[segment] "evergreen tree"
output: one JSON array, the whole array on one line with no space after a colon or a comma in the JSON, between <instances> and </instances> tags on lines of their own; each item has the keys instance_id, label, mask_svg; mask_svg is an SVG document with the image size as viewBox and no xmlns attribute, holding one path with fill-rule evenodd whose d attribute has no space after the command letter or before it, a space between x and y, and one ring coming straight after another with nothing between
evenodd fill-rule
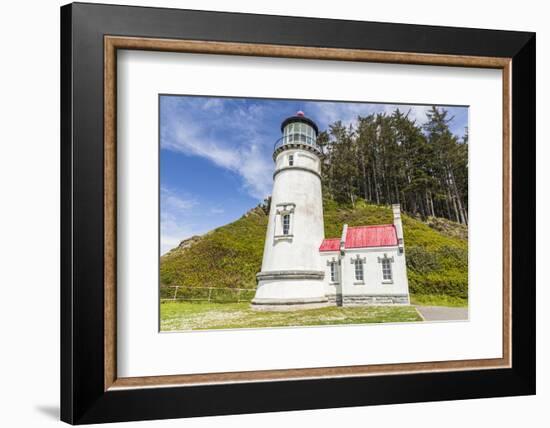
<instances>
[{"instance_id":1,"label":"evergreen tree","mask_svg":"<svg viewBox=\"0 0 550 428\"><path fill-rule=\"evenodd\" d=\"M347 202L354 205L358 197L377 204L400 203L404 211L424 218L430 216L444 217L466 224L468 219L468 133L460 140L451 132L449 125L453 119L446 110L434 106L427 113L427 121L421 126L409 118L410 111L406 113L397 108L392 114L374 114L358 118L354 126L345 127L341 122L332 123L328 130L319 134L318 141L324 155L322 170L324 192L340 202Z\"/></svg>"}]
</instances>

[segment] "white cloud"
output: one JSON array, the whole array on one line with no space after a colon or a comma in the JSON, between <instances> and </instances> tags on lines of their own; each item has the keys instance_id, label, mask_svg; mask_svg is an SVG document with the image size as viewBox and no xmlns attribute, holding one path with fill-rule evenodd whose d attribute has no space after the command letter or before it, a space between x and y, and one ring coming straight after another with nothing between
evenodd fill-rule
<instances>
[{"instance_id":1,"label":"white cloud","mask_svg":"<svg viewBox=\"0 0 550 428\"><path fill-rule=\"evenodd\" d=\"M358 116L366 116L371 114L382 113L390 115L397 109L414 121L420 126L427 122L427 118L426 113L433 107L429 105L386 104L337 103L339 102L328 102L324 103L316 103L312 105L315 115L320 123L328 125L337 121L341 121L346 126L355 124ZM464 131L463 126L458 126L455 131L456 124L451 123L451 127L458 135L462 135Z\"/></svg>"},{"instance_id":2,"label":"white cloud","mask_svg":"<svg viewBox=\"0 0 550 428\"><path fill-rule=\"evenodd\" d=\"M164 100L162 117L163 123L161 139L162 148L187 155L197 156L206 159L219 167L239 175L242 179L242 187L250 195L258 200L262 200L271 192L273 163L265 146L271 144L272 138L266 138L261 128L262 118L265 112L263 107L247 104L233 105L229 109L222 100L213 98L190 98L184 99L169 98ZM161 252L164 253L175 247L184 239L205 233L218 223L216 219L224 218L225 208L215 205L208 206L209 202L199 210L194 208L199 204L195 198L180 194L172 188L161 188Z\"/></svg>"},{"instance_id":3,"label":"white cloud","mask_svg":"<svg viewBox=\"0 0 550 428\"><path fill-rule=\"evenodd\" d=\"M199 226L189 221L194 208L199 204L195 199L185 197L179 194L175 190L164 187L161 187L161 208L160 231L160 250L162 254L175 247L184 239L204 232Z\"/></svg>"},{"instance_id":4,"label":"white cloud","mask_svg":"<svg viewBox=\"0 0 550 428\"><path fill-rule=\"evenodd\" d=\"M356 123L358 116L366 116L371 114L382 113L390 115L398 108L403 114L409 114L409 118L416 121L420 126L427 121L426 113L432 106L414 105L378 104L344 103L335 103L324 103L314 104L316 110L316 114L321 123L330 124L337 121L341 121L346 126Z\"/></svg>"},{"instance_id":5,"label":"white cloud","mask_svg":"<svg viewBox=\"0 0 550 428\"><path fill-rule=\"evenodd\" d=\"M221 99L219 98L207 98L202 104L202 106L201 106L203 110L216 113L220 113L223 109L223 103Z\"/></svg>"},{"instance_id":6,"label":"white cloud","mask_svg":"<svg viewBox=\"0 0 550 428\"><path fill-rule=\"evenodd\" d=\"M205 231L196 225L189 222L185 222L179 217L168 211L161 211L160 234L160 249L161 255L174 248L184 239L191 237L191 236L203 234Z\"/></svg>"},{"instance_id":7,"label":"white cloud","mask_svg":"<svg viewBox=\"0 0 550 428\"><path fill-rule=\"evenodd\" d=\"M161 200L164 208L168 210L176 210L183 211L188 210L192 208L198 204L197 200L190 198L184 198L178 194L174 191L165 187L161 187Z\"/></svg>"},{"instance_id":8,"label":"white cloud","mask_svg":"<svg viewBox=\"0 0 550 428\"><path fill-rule=\"evenodd\" d=\"M395 104L387 114L391 114L397 107L403 114L408 115L408 119L415 121L419 125L423 125L427 120L426 114L431 108L431 106L427 106L417 105L413 106L407 105L401 105L395 106Z\"/></svg>"},{"instance_id":9,"label":"white cloud","mask_svg":"<svg viewBox=\"0 0 550 428\"><path fill-rule=\"evenodd\" d=\"M163 128L167 131L162 137L162 148L205 158L217 165L239 175L243 178L243 186L248 193L260 201L270 193L272 181L271 174L273 167L271 160L266 155L266 151L260 149L264 143L260 130L255 127L262 121L257 118L262 114L262 109L253 107L232 109L231 114L216 115L207 121L207 127L202 126L191 118L178 116L177 118L168 116L170 123ZM237 146L212 135L211 129L222 129L221 127L231 128L231 132L242 136L237 139L243 143ZM202 102L203 107L208 102Z\"/></svg>"},{"instance_id":10,"label":"white cloud","mask_svg":"<svg viewBox=\"0 0 550 428\"><path fill-rule=\"evenodd\" d=\"M225 147L221 141L213 140L198 134L189 125L178 125L172 138L162 147L190 155L196 155L207 159L219 166L242 176L245 188L250 195L258 199L263 199L271 191L271 179L270 174L274 166L267 162L264 155L256 146L253 141L248 140L248 146L244 145L238 148Z\"/></svg>"},{"instance_id":11,"label":"white cloud","mask_svg":"<svg viewBox=\"0 0 550 428\"><path fill-rule=\"evenodd\" d=\"M315 111L315 115L321 123L331 124L337 121L341 121L343 125L348 126L351 124L355 124L358 116L365 116L369 114L377 112L375 105L354 103L346 103L328 102L326 103L317 103L313 104Z\"/></svg>"}]
</instances>

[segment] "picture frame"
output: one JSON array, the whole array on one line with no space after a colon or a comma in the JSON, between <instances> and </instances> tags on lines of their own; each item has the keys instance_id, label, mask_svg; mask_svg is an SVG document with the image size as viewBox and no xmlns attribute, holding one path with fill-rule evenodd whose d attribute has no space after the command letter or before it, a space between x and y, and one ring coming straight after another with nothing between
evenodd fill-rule
<instances>
[{"instance_id":1,"label":"picture frame","mask_svg":"<svg viewBox=\"0 0 550 428\"><path fill-rule=\"evenodd\" d=\"M385 404L535 394L535 33L351 21L74 3L61 7L61 420L76 424ZM383 63L452 66L501 69L503 74L503 309L503 355L501 359L336 367L126 378L118 378L116 370L117 300L116 291L116 118L116 53L119 49Z\"/></svg>"}]
</instances>

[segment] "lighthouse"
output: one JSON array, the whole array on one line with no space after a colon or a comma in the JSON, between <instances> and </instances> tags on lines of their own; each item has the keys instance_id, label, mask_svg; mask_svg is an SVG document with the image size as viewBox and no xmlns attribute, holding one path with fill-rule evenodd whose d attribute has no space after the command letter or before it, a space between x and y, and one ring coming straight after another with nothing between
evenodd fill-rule
<instances>
[{"instance_id":1,"label":"lighthouse","mask_svg":"<svg viewBox=\"0 0 550 428\"><path fill-rule=\"evenodd\" d=\"M251 306L256 309L291 309L320 307L328 304L325 281L325 274L319 248L324 239L323 211L321 177L321 149L317 144L318 126L300 110L293 116L286 118L281 125L282 137L275 143L273 157L275 164L271 204L265 242L261 272L257 273L257 290Z\"/></svg>"}]
</instances>

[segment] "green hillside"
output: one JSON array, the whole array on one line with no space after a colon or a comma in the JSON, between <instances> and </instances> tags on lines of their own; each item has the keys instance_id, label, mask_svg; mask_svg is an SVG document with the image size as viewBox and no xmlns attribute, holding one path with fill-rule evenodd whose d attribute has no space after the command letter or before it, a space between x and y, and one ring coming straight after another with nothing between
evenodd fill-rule
<instances>
[{"instance_id":1,"label":"green hillside","mask_svg":"<svg viewBox=\"0 0 550 428\"><path fill-rule=\"evenodd\" d=\"M161 298L204 298L208 292L212 301L234 301L236 294L235 289L248 289L238 291L240 301L252 300L256 283L255 275L260 270L267 222L267 216L261 208L255 208L235 222L216 229L207 234L184 241L178 247L161 257ZM410 291L414 301L428 303L435 301L450 304L465 304L467 297L468 266L467 227L446 220L430 218L426 223L403 214L403 219ZM339 237L344 223L351 226L392 223L391 208L370 204L360 201L353 207L336 203L331 200L324 200L325 237ZM204 287L212 287L211 291Z\"/></svg>"}]
</instances>

